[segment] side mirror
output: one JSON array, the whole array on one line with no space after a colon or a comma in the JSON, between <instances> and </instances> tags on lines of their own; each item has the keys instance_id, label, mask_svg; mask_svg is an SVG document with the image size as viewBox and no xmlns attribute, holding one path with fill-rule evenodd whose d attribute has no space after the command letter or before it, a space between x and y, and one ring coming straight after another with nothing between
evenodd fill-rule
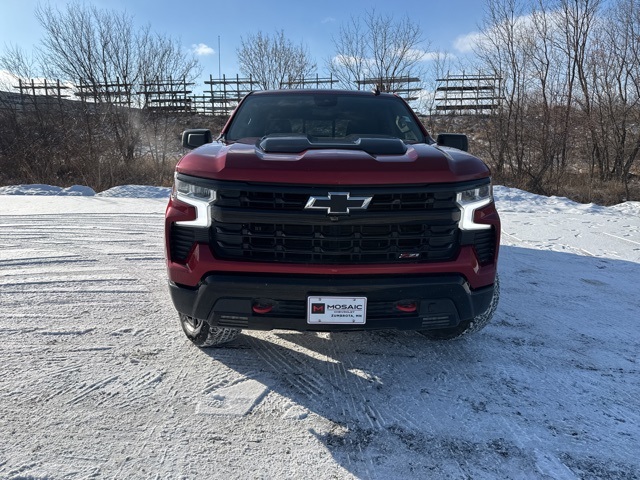
<instances>
[{"instance_id":1,"label":"side mirror","mask_svg":"<svg viewBox=\"0 0 640 480\"><path fill-rule=\"evenodd\" d=\"M212 132L208 129L188 129L183 132L182 137L182 145L184 148L193 149L203 145L207 143L212 143L213 139Z\"/></svg>"},{"instance_id":2,"label":"side mirror","mask_svg":"<svg viewBox=\"0 0 640 480\"><path fill-rule=\"evenodd\" d=\"M444 133L437 136L437 145L442 146L454 148L464 151L468 151L468 137L463 134L456 134Z\"/></svg>"}]
</instances>

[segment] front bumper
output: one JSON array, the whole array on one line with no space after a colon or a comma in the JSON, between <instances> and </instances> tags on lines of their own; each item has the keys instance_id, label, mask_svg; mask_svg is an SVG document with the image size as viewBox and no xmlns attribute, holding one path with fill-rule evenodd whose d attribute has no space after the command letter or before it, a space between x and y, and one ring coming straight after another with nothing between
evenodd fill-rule
<instances>
[{"instance_id":1,"label":"front bumper","mask_svg":"<svg viewBox=\"0 0 640 480\"><path fill-rule=\"evenodd\" d=\"M178 312L200 319L206 319L213 326L261 330L277 329L327 331L383 329L419 330L456 327L459 323L471 320L488 309L493 295L494 285L472 290L463 275L397 276L362 276L329 275L315 276L285 275L211 274L204 277L197 287L180 286L170 281L169 286L173 302ZM306 305L308 296L366 296L368 300L366 324L362 325L320 325L307 323ZM272 309L266 313L255 313L254 305L271 305ZM397 307L412 303L416 305L415 311L407 312Z\"/></svg>"}]
</instances>

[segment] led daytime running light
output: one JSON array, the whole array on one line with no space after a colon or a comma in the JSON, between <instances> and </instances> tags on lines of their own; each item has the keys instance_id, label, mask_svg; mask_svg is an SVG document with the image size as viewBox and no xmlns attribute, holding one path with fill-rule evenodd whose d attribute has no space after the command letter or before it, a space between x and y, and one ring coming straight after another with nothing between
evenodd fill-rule
<instances>
[{"instance_id":1,"label":"led daytime running light","mask_svg":"<svg viewBox=\"0 0 640 480\"><path fill-rule=\"evenodd\" d=\"M182 202L195 207L196 211L196 219L187 221L176 222L176 225L190 226L195 227L209 227L211 224L211 217L209 205L216 200L216 192L215 190L187 182L178 178L176 173L174 188L176 198Z\"/></svg>"},{"instance_id":2,"label":"led daytime running light","mask_svg":"<svg viewBox=\"0 0 640 480\"><path fill-rule=\"evenodd\" d=\"M461 209L461 216L459 225L461 230L483 230L490 229L492 225L475 223L474 219L475 211L492 203L493 202L492 187L490 183L485 185L457 193L456 200Z\"/></svg>"}]
</instances>

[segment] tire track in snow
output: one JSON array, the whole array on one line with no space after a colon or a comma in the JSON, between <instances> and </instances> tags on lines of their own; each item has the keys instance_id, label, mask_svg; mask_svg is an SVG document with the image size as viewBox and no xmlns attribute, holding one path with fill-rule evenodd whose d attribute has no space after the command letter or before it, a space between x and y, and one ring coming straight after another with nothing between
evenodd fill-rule
<instances>
[{"instance_id":1,"label":"tire track in snow","mask_svg":"<svg viewBox=\"0 0 640 480\"><path fill-rule=\"evenodd\" d=\"M309 366L304 364L299 358L280 346L269 341L258 341L255 337L250 337L249 342L253 349L282 381L289 387L295 390L310 399L315 398L323 394L323 387L325 384L315 370L309 371Z\"/></svg>"},{"instance_id":2,"label":"tire track in snow","mask_svg":"<svg viewBox=\"0 0 640 480\"><path fill-rule=\"evenodd\" d=\"M53 414L44 412L63 412L71 409L81 415L99 408L103 411L125 411L143 407L158 390L165 390L166 369L145 358L146 349L142 348L140 357L129 347L124 358L121 347L131 344L129 339L146 330L134 326L138 315L157 311L151 302L149 285L155 286L164 279L162 248L162 215L89 215L81 216L61 214L29 218L0 216L0 241L5 246L0 251L0 287L3 348L0 353L3 368L0 372L0 384L10 382L21 386L7 395L23 399L10 411L31 406L47 418ZM68 463L39 463L25 469L28 475L49 470L59 474L84 471L79 460L73 459ZM148 448L154 441L151 429L146 429L139 437ZM38 372L39 384L36 389L28 380L33 374L28 372ZM147 345L146 336L155 332L147 330L134 344ZM154 271L148 276L156 282L142 281L141 275L146 269ZM139 368L129 368L122 362L139 363ZM160 413L174 408L169 401ZM99 463L112 462L108 459L94 459ZM15 379L23 377L27 381L16 383Z\"/></svg>"},{"instance_id":3,"label":"tire track in snow","mask_svg":"<svg viewBox=\"0 0 640 480\"><path fill-rule=\"evenodd\" d=\"M104 338L106 325L93 323L100 312L127 312L133 303L139 309L149 305L149 301L143 298L150 290L141 283L136 271L129 268L126 264L139 259L158 259L154 239L162 237L162 223L147 215L103 215L97 214L79 215L54 214L32 216L27 220L18 216L0 216L0 241L9 241L13 244L32 245L28 250L20 246L6 248L0 251L0 292L5 308L0 317L17 322L13 332L32 336L37 343L37 337L49 338L53 341L75 342L73 338L88 337L88 346L67 350L81 356L103 354L113 350L113 346L101 344L90 346L96 337ZM93 402L101 405L110 402L112 397L126 398L124 405L149 395L148 391L163 380L164 372L154 369L141 371L132 378L122 379L117 375L91 381L95 373L77 366L53 370L48 363L36 366L46 373L47 395L43 400L49 402L63 400L68 405L76 405L91 397ZM140 248L150 247L155 255L141 254ZM105 357L106 364L112 359Z\"/></svg>"}]
</instances>

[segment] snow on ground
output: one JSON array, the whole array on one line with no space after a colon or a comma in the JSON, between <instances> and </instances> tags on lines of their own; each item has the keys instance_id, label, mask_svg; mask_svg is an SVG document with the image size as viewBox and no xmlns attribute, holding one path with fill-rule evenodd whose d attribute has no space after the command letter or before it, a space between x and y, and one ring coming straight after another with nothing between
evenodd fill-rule
<instances>
[{"instance_id":1,"label":"snow on ground","mask_svg":"<svg viewBox=\"0 0 640 480\"><path fill-rule=\"evenodd\" d=\"M328 334L286 332L246 332L226 347L204 351L192 346L182 333L168 295L163 261L162 222L166 199L103 197L0 195L0 479L93 478L469 478L640 479L640 203L605 208L498 187L495 191L504 226L500 263L502 298L494 322L479 334L458 342L432 343L416 333L395 331Z\"/></svg>"},{"instance_id":2,"label":"snow on ground","mask_svg":"<svg viewBox=\"0 0 640 480\"><path fill-rule=\"evenodd\" d=\"M170 193L170 188L166 187L162 187L135 185L130 185L118 186L96 194L96 192L90 187L76 185L66 188L40 184L27 184L25 185L20 185L0 187L0 195L25 195L30 196L34 195L39 196L51 195L60 196L87 196L110 197L139 198L167 198Z\"/></svg>"}]
</instances>

